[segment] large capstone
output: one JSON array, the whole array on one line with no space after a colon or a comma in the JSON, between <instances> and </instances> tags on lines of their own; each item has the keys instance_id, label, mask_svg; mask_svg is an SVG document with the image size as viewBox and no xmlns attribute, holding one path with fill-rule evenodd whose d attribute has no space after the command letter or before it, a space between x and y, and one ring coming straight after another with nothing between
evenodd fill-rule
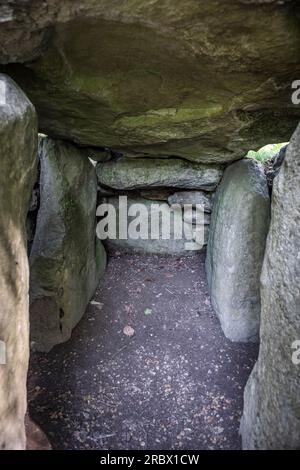
<instances>
[{"instance_id":1,"label":"large capstone","mask_svg":"<svg viewBox=\"0 0 300 470\"><path fill-rule=\"evenodd\" d=\"M36 175L37 151L37 122L34 108L24 94L12 80L4 75L0 74L0 158L1 162L0 181L0 332L0 449L25 449L25 433L24 420L26 409L26 385L29 351L29 304L28 300L29 274L27 254L25 221L29 205L30 197Z\"/></svg>"},{"instance_id":2,"label":"large capstone","mask_svg":"<svg viewBox=\"0 0 300 470\"><path fill-rule=\"evenodd\" d=\"M206 266L208 281L212 304L220 320L222 328L226 336L233 341L256 341L258 337L260 314L260 301L259 282L270 218L270 201L267 183L262 166L253 160L245 159L230 165L226 170L221 183L218 189L213 209L208 246Z\"/></svg>"},{"instance_id":3,"label":"large capstone","mask_svg":"<svg viewBox=\"0 0 300 470\"><path fill-rule=\"evenodd\" d=\"M209 191L215 190L222 176L223 170L221 165L208 165L190 162L178 159L125 158L119 161L97 164L97 175L100 184L112 188L120 190L147 189L161 187L168 187L188 189L203 189Z\"/></svg>"},{"instance_id":4,"label":"large capstone","mask_svg":"<svg viewBox=\"0 0 300 470\"><path fill-rule=\"evenodd\" d=\"M36 230L30 257L31 278L30 287L31 339L34 350L49 351L54 345L69 339L72 330L81 318L95 290L106 263L106 255L102 244L96 237L96 210L97 180L94 167L88 159L73 145L41 137L39 144L39 152L41 168L40 183L40 207L37 219Z\"/></svg>"},{"instance_id":5,"label":"large capstone","mask_svg":"<svg viewBox=\"0 0 300 470\"><path fill-rule=\"evenodd\" d=\"M0 62L17 64L9 66L9 70L29 94L38 111L41 129L49 135L75 141L87 145L108 147L130 154L142 153L146 155L176 156L204 162L232 161L241 158L250 149L257 149L270 142L287 141L295 128L300 116L299 108L291 104L291 84L300 74L299 49L300 45L299 2L287 0L152 0L84 0L37 0L27 1L11 0L1 8Z\"/></svg>"},{"instance_id":6,"label":"large capstone","mask_svg":"<svg viewBox=\"0 0 300 470\"><path fill-rule=\"evenodd\" d=\"M258 360L246 386L244 397L244 410L241 426L241 431L244 449L300 449L300 367L299 363L300 339L300 241L299 231L300 211L300 125L296 131L287 150L285 159L278 175L274 180L272 202L272 213L270 231L268 237L261 281L261 299L262 303L260 337L261 341Z\"/></svg>"}]
</instances>

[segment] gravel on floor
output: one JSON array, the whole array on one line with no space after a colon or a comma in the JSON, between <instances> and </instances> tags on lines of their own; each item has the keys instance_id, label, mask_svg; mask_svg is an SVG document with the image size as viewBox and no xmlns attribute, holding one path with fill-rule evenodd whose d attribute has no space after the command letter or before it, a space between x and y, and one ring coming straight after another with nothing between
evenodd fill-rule
<instances>
[{"instance_id":1,"label":"gravel on floor","mask_svg":"<svg viewBox=\"0 0 300 470\"><path fill-rule=\"evenodd\" d=\"M106 272L86 313L68 342L57 346L48 354L32 353L28 385L30 415L48 436L54 449L140 449L165 450L188 449L239 449L241 444L238 432L243 400L243 389L256 359L258 347L252 344L232 343L224 337L218 321L211 307L206 283L203 254L187 258L159 257L115 252L110 257Z\"/></svg>"}]
</instances>

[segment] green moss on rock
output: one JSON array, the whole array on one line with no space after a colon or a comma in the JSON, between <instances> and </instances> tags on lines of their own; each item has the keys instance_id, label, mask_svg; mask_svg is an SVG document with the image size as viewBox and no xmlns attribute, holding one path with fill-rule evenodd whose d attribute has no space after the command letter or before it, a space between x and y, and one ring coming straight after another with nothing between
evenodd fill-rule
<instances>
[{"instance_id":1,"label":"green moss on rock","mask_svg":"<svg viewBox=\"0 0 300 470\"><path fill-rule=\"evenodd\" d=\"M202 162L230 161L243 157L250 148L257 149L270 142L288 140L300 116L300 109L291 105L291 82L300 74L299 55L300 42L299 9L293 2L238 2L234 0L201 0L150 2L129 0L118 2L89 0L80 5L80 14L75 17L68 6L49 7L48 22L52 27L51 36L43 53L33 62L9 68L14 77L23 86L38 109L41 129L50 135L67 139L89 146L106 146L129 154L142 153L146 155L175 156ZM36 5L27 6L28 16L35 19L34 26L46 21ZM36 27L27 25L26 31ZM79 3L75 0L74 11ZM22 20L17 27L22 29Z\"/></svg>"},{"instance_id":2,"label":"green moss on rock","mask_svg":"<svg viewBox=\"0 0 300 470\"><path fill-rule=\"evenodd\" d=\"M97 181L94 168L87 158L73 145L41 137L39 144L39 152L41 164L41 201L30 259L31 274L30 291L31 315L31 336L33 348L42 351L49 351L54 345L69 339L72 330L84 313L87 305L95 290L106 263L106 254L101 242L95 239Z\"/></svg>"}]
</instances>

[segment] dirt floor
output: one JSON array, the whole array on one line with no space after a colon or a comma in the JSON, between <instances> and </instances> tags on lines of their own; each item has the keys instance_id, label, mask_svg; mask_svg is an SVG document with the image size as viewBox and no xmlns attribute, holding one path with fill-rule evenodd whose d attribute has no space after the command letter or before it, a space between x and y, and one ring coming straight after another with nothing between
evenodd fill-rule
<instances>
[{"instance_id":1,"label":"dirt floor","mask_svg":"<svg viewBox=\"0 0 300 470\"><path fill-rule=\"evenodd\" d=\"M250 344L232 343L225 338L210 304L204 270L204 255L181 259L140 255L122 255L116 251L110 258L106 273L86 314L74 331L71 340L54 348L49 354L34 353L31 357L29 380L29 408L31 416L47 434L55 449L200 449L239 449L241 444L238 431L243 399L243 389L257 356L257 346Z\"/></svg>"}]
</instances>

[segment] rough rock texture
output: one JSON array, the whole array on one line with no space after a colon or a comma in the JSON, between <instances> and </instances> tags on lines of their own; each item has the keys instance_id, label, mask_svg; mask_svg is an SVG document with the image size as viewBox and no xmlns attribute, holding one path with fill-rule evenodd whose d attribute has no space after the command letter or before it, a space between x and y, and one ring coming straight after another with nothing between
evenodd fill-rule
<instances>
[{"instance_id":1,"label":"rough rock texture","mask_svg":"<svg viewBox=\"0 0 300 470\"><path fill-rule=\"evenodd\" d=\"M274 155L275 156L265 163L265 171L267 178L268 184L271 190L272 190L274 179L279 173L280 169L282 165L286 154L287 146L288 145L286 145L281 148L279 152Z\"/></svg>"},{"instance_id":2,"label":"rough rock texture","mask_svg":"<svg viewBox=\"0 0 300 470\"><path fill-rule=\"evenodd\" d=\"M299 224L300 218L300 125L296 131L287 150L285 159L278 176L274 180L272 203L272 213L270 231L268 237L261 281L261 293L262 305L260 334L261 340L259 358L247 384L244 397L244 412L241 425L241 431L244 449L300 449L300 365L292 363L292 354L296 352L292 347L293 342L300 339L300 262L299 258L300 250Z\"/></svg>"},{"instance_id":3,"label":"rough rock texture","mask_svg":"<svg viewBox=\"0 0 300 470\"><path fill-rule=\"evenodd\" d=\"M193 189L204 189L208 191L214 190L221 179L223 171L221 165L207 165L199 163L188 162L180 159L153 159L147 158L131 159L127 158L115 163L98 163L96 168L99 184L121 190L127 190L143 188L169 187Z\"/></svg>"},{"instance_id":4,"label":"rough rock texture","mask_svg":"<svg viewBox=\"0 0 300 470\"><path fill-rule=\"evenodd\" d=\"M164 201L168 202L168 198L175 192L170 188L162 188L160 189L152 189L146 190L148 189L142 190L141 189L140 194L143 198L147 199L160 201Z\"/></svg>"},{"instance_id":5,"label":"rough rock texture","mask_svg":"<svg viewBox=\"0 0 300 470\"><path fill-rule=\"evenodd\" d=\"M119 198L107 198L107 202L111 204L116 209L117 217L116 237L107 239L106 244L110 247L118 248L125 252L139 252L143 253L180 256L190 256L198 253L203 249L203 245L198 245L194 242L195 238L193 236L195 227L182 221L182 211L171 211L168 204L154 200L153 201L139 197L133 198L127 198L127 206L129 215L128 218L122 216L122 221L124 221L127 233L131 223L139 217L141 224L148 223L148 230L141 230L139 225L136 231L141 233L141 237L125 236L120 236L120 227L119 220L120 216L119 203ZM165 220L170 220L170 225L171 229L169 232L165 229L169 226L161 222L159 224L159 236L151 238L151 219L155 220L155 214L159 214L159 207L161 210L161 216ZM134 204L143 204L145 211L133 214ZM202 227L204 240L204 244L207 245L208 233L208 225ZM180 227L182 223L183 230L181 238L175 239L176 228L173 227ZM193 243L193 250L187 249L186 243ZM152 203L156 206L151 213L151 207ZM101 233L108 231L105 225ZM114 236L113 230L108 232ZM167 239L168 233L171 234ZM127 213L124 210L122 214ZM164 240L163 236L167 237Z\"/></svg>"},{"instance_id":6,"label":"rough rock texture","mask_svg":"<svg viewBox=\"0 0 300 470\"><path fill-rule=\"evenodd\" d=\"M210 214L212 207L212 199L211 194L203 191L182 191L180 192L176 192L168 198L169 204L180 204L182 207L186 204L198 204L204 206L204 211Z\"/></svg>"},{"instance_id":7,"label":"rough rock texture","mask_svg":"<svg viewBox=\"0 0 300 470\"><path fill-rule=\"evenodd\" d=\"M68 339L73 328L81 318L89 301L95 290L106 263L105 251L100 241L96 239L95 227L96 217L96 199L97 183L94 167L74 145L41 137L39 144L39 153L41 165L40 188L40 207L38 215L35 236L30 257L30 293L31 339L33 348L42 351L48 351L55 345Z\"/></svg>"},{"instance_id":8,"label":"rough rock texture","mask_svg":"<svg viewBox=\"0 0 300 470\"><path fill-rule=\"evenodd\" d=\"M188 223L191 224L197 224L198 217L202 214L202 208L201 210L195 209L185 209L183 216L183 220ZM205 225L209 225L211 220L211 218L210 214L206 213L204 214L204 218L203 220Z\"/></svg>"},{"instance_id":9,"label":"rough rock texture","mask_svg":"<svg viewBox=\"0 0 300 470\"><path fill-rule=\"evenodd\" d=\"M39 112L41 129L50 135L64 138L88 145L108 147L134 154L140 152L150 155L174 155L205 162L230 161L242 157L250 148L257 149L268 143L288 140L300 117L300 110L291 103L291 83L300 73L299 53L300 47L299 2L292 0L150 0L63 0L11 0L1 8L0 55L2 63L28 62L24 65L11 66L10 71L28 93Z\"/></svg>"},{"instance_id":10,"label":"rough rock texture","mask_svg":"<svg viewBox=\"0 0 300 470\"><path fill-rule=\"evenodd\" d=\"M249 159L244 159L228 167L218 189L211 220L206 266L212 304L219 318L225 335L232 341L254 341L258 339L260 315L260 301L259 282L270 218L270 201L267 183L262 166L253 160Z\"/></svg>"},{"instance_id":11,"label":"rough rock texture","mask_svg":"<svg viewBox=\"0 0 300 470\"><path fill-rule=\"evenodd\" d=\"M29 348L28 323L29 319L29 305L28 298L29 276L26 242L25 220L29 205L30 197L36 175L37 149L37 124L35 110L24 94L9 77L0 74L0 159L1 163L0 180L0 334L0 341L5 343L6 357L1 358L0 365L0 449L25 449L25 435L24 420L26 409L26 381L28 364Z\"/></svg>"}]
</instances>

